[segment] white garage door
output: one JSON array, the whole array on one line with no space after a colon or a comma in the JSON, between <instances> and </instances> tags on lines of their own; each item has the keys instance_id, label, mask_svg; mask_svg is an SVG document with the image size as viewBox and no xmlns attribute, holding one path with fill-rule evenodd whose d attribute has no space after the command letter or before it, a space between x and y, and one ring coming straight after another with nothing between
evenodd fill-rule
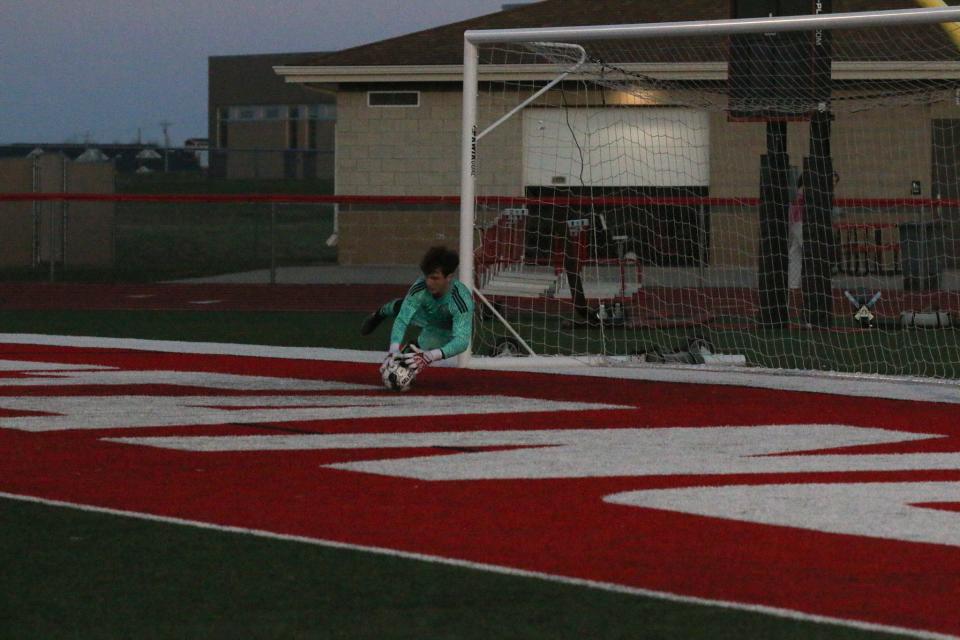
<instances>
[{"instance_id":1,"label":"white garage door","mask_svg":"<svg viewBox=\"0 0 960 640\"><path fill-rule=\"evenodd\" d=\"M682 186L709 186L709 126L706 112L679 108L606 107L602 108L531 108L524 111L524 179L527 186L673 187Z\"/></svg>"}]
</instances>

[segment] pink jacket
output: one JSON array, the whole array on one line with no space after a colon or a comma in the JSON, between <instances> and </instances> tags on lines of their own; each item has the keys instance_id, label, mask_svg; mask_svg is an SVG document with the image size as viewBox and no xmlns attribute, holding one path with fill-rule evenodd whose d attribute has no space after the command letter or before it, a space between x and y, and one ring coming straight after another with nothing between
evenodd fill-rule
<instances>
[{"instance_id":1,"label":"pink jacket","mask_svg":"<svg viewBox=\"0 0 960 640\"><path fill-rule=\"evenodd\" d=\"M802 189L799 189L793 202L789 208L788 217L790 224L799 223L803 222L804 217L805 201L804 193Z\"/></svg>"}]
</instances>

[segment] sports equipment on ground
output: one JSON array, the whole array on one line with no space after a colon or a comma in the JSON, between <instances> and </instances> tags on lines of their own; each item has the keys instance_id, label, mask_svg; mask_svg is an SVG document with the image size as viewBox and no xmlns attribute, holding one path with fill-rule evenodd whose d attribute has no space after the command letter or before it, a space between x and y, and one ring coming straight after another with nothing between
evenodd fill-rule
<instances>
[{"instance_id":1,"label":"sports equipment on ground","mask_svg":"<svg viewBox=\"0 0 960 640\"><path fill-rule=\"evenodd\" d=\"M416 378L418 371L405 365L402 358L394 354L386 359L381 367L381 375L384 385L389 389L393 391L403 392L408 391Z\"/></svg>"},{"instance_id":2,"label":"sports equipment on ground","mask_svg":"<svg viewBox=\"0 0 960 640\"><path fill-rule=\"evenodd\" d=\"M743 354L748 362L774 368L960 377L960 339L948 329L920 342L904 331L880 331L885 323L860 324L850 316L844 290L883 291L872 314L897 319L904 310L960 310L960 101L960 50L953 37L960 8L920 9L829 15L830 2L815 2L807 15L639 25L472 31L465 34L460 251L462 281L475 290L484 324L474 337L473 353L487 354L507 336L531 354L581 356L600 363L633 363L653 346L674 345L694 336L705 336L720 354ZM800 263L790 267L791 239L803 243L793 254ZM799 268L799 283L787 278Z\"/></svg>"}]
</instances>

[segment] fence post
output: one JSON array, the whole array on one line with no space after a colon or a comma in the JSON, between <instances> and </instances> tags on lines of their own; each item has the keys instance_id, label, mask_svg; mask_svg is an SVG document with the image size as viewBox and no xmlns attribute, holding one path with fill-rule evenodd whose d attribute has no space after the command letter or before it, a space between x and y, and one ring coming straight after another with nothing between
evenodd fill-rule
<instances>
[{"instance_id":1,"label":"fence post","mask_svg":"<svg viewBox=\"0 0 960 640\"><path fill-rule=\"evenodd\" d=\"M41 241L40 232L42 221L42 206L40 200L34 200L32 204L33 227L32 228L32 261L31 268L35 270L40 266L41 248ZM32 193L39 193L41 186L40 182L41 176L41 170L38 157L34 157L32 169Z\"/></svg>"},{"instance_id":2,"label":"fence post","mask_svg":"<svg viewBox=\"0 0 960 640\"><path fill-rule=\"evenodd\" d=\"M68 232L68 217L69 203L65 198L61 203L61 220L60 247L61 269L61 278L66 271L66 252ZM70 190L69 185L69 165L65 158L62 165L62 191L67 194Z\"/></svg>"},{"instance_id":3,"label":"fence post","mask_svg":"<svg viewBox=\"0 0 960 640\"><path fill-rule=\"evenodd\" d=\"M48 208L49 214L49 245L48 249L49 269L49 282L52 283L55 281L55 272L54 247L56 240L55 217L55 205L51 202Z\"/></svg>"},{"instance_id":4,"label":"fence post","mask_svg":"<svg viewBox=\"0 0 960 640\"><path fill-rule=\"evenodd\" d=\"M276 284L276 213L277 203L272 201L271 206L270 233L270 284Z\"/></svg>"}]
</instances>

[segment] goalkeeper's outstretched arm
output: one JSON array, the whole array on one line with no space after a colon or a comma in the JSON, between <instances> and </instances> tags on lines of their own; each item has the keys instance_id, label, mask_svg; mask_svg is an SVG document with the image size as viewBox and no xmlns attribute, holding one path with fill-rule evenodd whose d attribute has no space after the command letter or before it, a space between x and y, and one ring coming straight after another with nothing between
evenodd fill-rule
<instances>
[{"instance_id":1,"label":"goalkeeper's outstretched arm","mask_svg":"<svg viewBox=\"0 0 960 640\"><path fill-rule=\"evenodd\" d=\"M420 304L416 294L424 290L425 286L422 278L416 281L411 287L404 299L396 316L391 333L390 344L390 352L394 353L399 351L410 323L417 311Z\"/></svg>"}]
</instances>

